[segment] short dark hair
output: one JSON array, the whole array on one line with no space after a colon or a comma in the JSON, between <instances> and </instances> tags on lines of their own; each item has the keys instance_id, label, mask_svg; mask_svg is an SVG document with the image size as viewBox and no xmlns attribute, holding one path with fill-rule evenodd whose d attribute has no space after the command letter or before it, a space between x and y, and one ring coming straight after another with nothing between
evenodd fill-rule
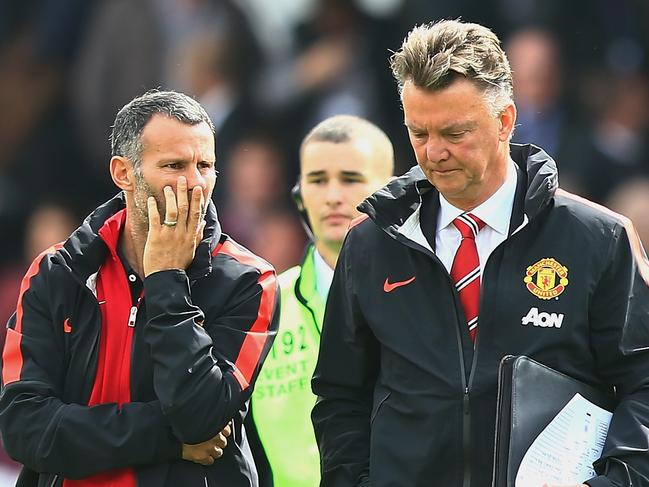
<instances>
[{"instance_id":1,"label":"short dark hair","mask_svg":"<svg viewBox=\"0 0 649 487\"><path fill-rule=\"evenodd\" d=\"M336 144L349 142L352 138L364 133L370 133L375 137L379 139L383 139L387 144L392 145L387 136L379 127L367 120L353 115L335 115L322 121L313 128L304 138L301 145L301 151L309 142L328 142Z\"/></svg>"},{"instance_id":2,"label":"short dark hair","mask_svg":"<svg viewBox=\"0 0 649 487\"><path fill-rule=\"evenodd\" d=\"M322 121L313 128L304 138L300 147L300 157L302 157L305 147L312 142L326 142L336 144L343 144L361 138L370 138L375 149L387 163L391 174L394 168L394 149L390 140L383 130L373 123L365 119L352 115L335 115Z\"/></svg>"},{"instance_id":3,"label":"short dark hair","mask_svg":"<svg viewBox=\"0 0 649 487\"><path fill-rule=\"evenodd\" d=\"M161 114L189 125L195 125L206 122L214 134L214 126L205 110L197 101L185 94L173 91L150 90L126 104L117 114L113 125L110 138L112 156L122 156L131 160L136 168L139 164L142 148L140 136L146 125L154 115Z\"/></svg>"}]
</instances>

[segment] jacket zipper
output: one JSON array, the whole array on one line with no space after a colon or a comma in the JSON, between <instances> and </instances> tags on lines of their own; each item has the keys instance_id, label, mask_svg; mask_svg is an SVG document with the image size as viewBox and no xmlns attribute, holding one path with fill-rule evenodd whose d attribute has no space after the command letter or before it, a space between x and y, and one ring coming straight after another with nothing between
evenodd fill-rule
<instances>
[{"instance_id":1,"label":"jacket zipper","mask_svg":"<svg viewBox=\"0 0 649 487\"><path fill-rule=\"evenodd\" d=\"M469 487L471 482L471 468L469 464L469 460L471 456L470 446L471 442L470 433L470 391L476 370L480 339L480 333L478 333L475 340L473 358L469 374L468 383L465 388L465 393L463 399L464 415L463 413L464 422L463 432L464 454L465 462L463 487ZM527 215L524 214L523 223L510 234L506 239L493 249L483 268L484 270L482 278L485 274L490 259L498 249L505 246L515 234L521 230L527 225L528 221ZM485 290L481 281L481 287L479 309L483 310L483 299L485 294ZM464 381L465 376L463 372L462 376ZM483 315L480 319L482 322Z\"/></svg>"},{"instance_id":2,"label":"jacket zipper","mask_svg":"<svg viewBox=\"0 0 649 487\"><path fill-rule=\"evenodd\" d=\"M470 374L467 381L466 369L464 363L464 357L462 337L463 330L461 326L461 321L457 318L455 327L460 367L462 403L462 441L463 463L462 471L463 473L463 487L470 487L471 481L471 429L470 392L470 388L475 368L477 347L477 341L474 350L474 356L472 361ZM401 239L397 238L397 241L401 241L404 245L424 253L440 266L445 269L443 264L435 254L427 249L421 247L404 236ZM449 284L453 290L456 288L448 275ZM458 308L459 298L454 290L456 297L456 311ZM468 335L468 328L465 333Z\"/></svg>"},{"instance_id":3,"label":"jacket zipper","mask_svg":"<svg viewBox=\"0 0 649 487\"><path fill-rule=\"evenodd\" d=\"M131 308L129 314L129 318L127 326L134 329L130 330L132 334L131 338L130 351L131 369L129 375L129 385L131 397L131 401L136 400L134 396L135 395L136 381L134 378L135 370L134 363L136 355L135 353L136 339L137 334L142 331L136 330L137 314L144 298L144 291L142 290L135 304Z\"/></svg>"},{"instance_id":4,"label":"jacket zipper","mask_svg":"<svg viewBox=\"0 0 649 487\"><path fill-rule=\"evenodd\" d=\"M130 309L128 323L128 327L132 327L131 328L135 327L135 326L137 315L139 304L139 298L137 304L132 306Z\"/></svg>"},{"instance_id":5,"label":"jacket zipper","mask_svg":"<svg viewBox=\"0 0 649 487\"><path fill-rule=\"evenodd\" d=\"M463 487L470 487L471 481L471 465L470 461L471 457L471 422L470 399L470 388L476 361L477 341L474 350L474 356L472 361L470 375L467 381L462 340L462 333L460 320L456 318L456 337L460 364L460 368L462 399L462 440L463 462ZM445 269L444 265L434 252L412 241L404 235L398 233L395 240L400 241L405 245L421 252L427 255L440 266ZM447 272L450 287L453 291L455 296L456 310L457 312L459 301L459 297L455 291L455 286ZM420 207L422 203L422 196L418 187L416 187L419 198ZM468 330L466 332L468 336Z\"/></svg>"},{"instance_id":6,"label":"jacket zipper","mask_svg":"<svg viewBox=\"0 0 649 487\"><path fill-rule=\"evenodd\" d=\"M134 328L136 325L137 316L142 300L144 296L144 291L142 290L136 302L131 307L129 312L128 327Z\"/></svg>"},{"instance_id":7,"label":"jacket zipper","mask_svg":"<svg viewBox=\"0 0 649 487\"><path fill-rule=\"evenodd\" d=\"M52 481L50 485L50 487L55 487L56 483L57 482L59 477L58 474L55 474Z\"/></svg>"},{"instance_id":8,"label":"jacket zipper","mask_svg":"<svg viewBox=\"0 0 649 487\"><path fill-rule=\"evenodd\" d=\"M469 487L471 483L471 451L470 446L471 442L470 433L470 424L471 416L470 411L469 388L468 386L464 389L463 404L463 455L464 459L463 470L463 487Z\"/></svg>"},{"instance_id":9,"label":"jacket zipper","mask_svg":"<svg viewBox=\"0 0 649 487\"><path fill-rule=\"evenodd\" d=\"M471 457L471 422L470 399L470 391L476 367L479 339L478 333L474 347L474 352L468 379L467 381L466 370L464 364L464 356L461 333L462 333L460 320L457 320L456 335L457 342L460 361L460 368L462 395L462 427L463 431L462 435L463 451L463 487L470 487L472 470L470 461ZM397 234L396 238L388 232L386 233L396 240L411 248L427 255L444 268L443 264L435 254L435 253L411 240L402 234ZM491 255L500 247L510 240L510 238L524 228L528 224L529 220L526 214L524 214L522 223L502 242L497 247L492 250ZM417 186L416 188L419 198L420 206L422 203L422 196ZM455 289L454 284L448 275L451 289ZM483 293L481 289L480 302L480 307L482 304ZM459 296L456 296L456 309L459 302ZM486 269L489 258L483 267L486 271Z\"/></svg>"}]
</instances>

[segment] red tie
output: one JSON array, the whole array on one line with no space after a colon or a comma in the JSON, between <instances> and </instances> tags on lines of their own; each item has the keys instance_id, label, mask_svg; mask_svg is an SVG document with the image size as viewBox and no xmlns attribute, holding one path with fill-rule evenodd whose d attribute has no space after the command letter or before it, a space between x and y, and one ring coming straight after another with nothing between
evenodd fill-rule
<instances>
[{"instance_id":1,"label":"red tie","mask_svg":"<svg viewBox=\"0 0 649 487\"><path fill-rule=\"evenodd\" d=\"M475 341L478 323L480 291L480 264L475 239L478 232L484 227L485 223L475 216L469 213L465 213L456 218L453 223L461 234L462 238L453 262L450 275L456 287L465 315L471 339Z\"/></svg>"}]
</instances>

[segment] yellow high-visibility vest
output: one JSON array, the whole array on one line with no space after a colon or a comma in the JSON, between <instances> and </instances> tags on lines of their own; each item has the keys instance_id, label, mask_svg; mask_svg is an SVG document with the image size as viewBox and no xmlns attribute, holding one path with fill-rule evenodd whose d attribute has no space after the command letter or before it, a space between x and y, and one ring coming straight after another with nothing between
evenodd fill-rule
<instances>
[{"instance_id":1,"label":"yellow high-visibility vest","mask_svg":"<svg viewBox=\"0 0 649 487\"><path fill-rule=\"evenodd\" d=\"M272 471L274 486L279 487L318 487L320 479L319 455L310 417L316 398L311 391L311 380L317 361L325 303L316 290L316 282L314 258L314 246L307 249L303 263L286 271L279 276L281 292L281 313L279 330L271 350L257 379L252 398L252 417Z\"/></svg>"}]
</instances>

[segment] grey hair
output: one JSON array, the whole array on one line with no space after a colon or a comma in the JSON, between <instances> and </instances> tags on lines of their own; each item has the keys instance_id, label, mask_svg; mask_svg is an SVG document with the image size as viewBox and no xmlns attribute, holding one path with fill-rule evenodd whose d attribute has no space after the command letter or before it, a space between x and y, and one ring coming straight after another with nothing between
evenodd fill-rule
<instances>
[{"instance_id":1,"label":"grey hair","mask_svg":"<svg viewBox=\"0 0 649 487\"><path fill-rule=\"evenodd\" d=\"M493 116L500 114L507 105L513 102L513 84L510 64L498 38L490 29L479 24L462 22L458 20L439 21L414 27L404 40L400 49L391 56L390 65L401 95L405 81L411 81L415 86L432 91L443 89L460 77L470 80L483 91L487 103Z\"/></svg>"},{"instance_id":2,"label":"grey hair","mask_svg":"<svg viewBox=\"0 0 649 487\"><path fill-rule=\"evenodd\" d=\"M195 125L206 122L214 134L215 129L213 124L204 108L194 99L182 93L171 91L150 90L142 95L133 99L118 111L114 122L110 138L112 156L121 156L130 159L137 170L139 165L142 150L141 135L144 128L154 115L161 114L189 125Z\"/></svg>"}]
</instances>

